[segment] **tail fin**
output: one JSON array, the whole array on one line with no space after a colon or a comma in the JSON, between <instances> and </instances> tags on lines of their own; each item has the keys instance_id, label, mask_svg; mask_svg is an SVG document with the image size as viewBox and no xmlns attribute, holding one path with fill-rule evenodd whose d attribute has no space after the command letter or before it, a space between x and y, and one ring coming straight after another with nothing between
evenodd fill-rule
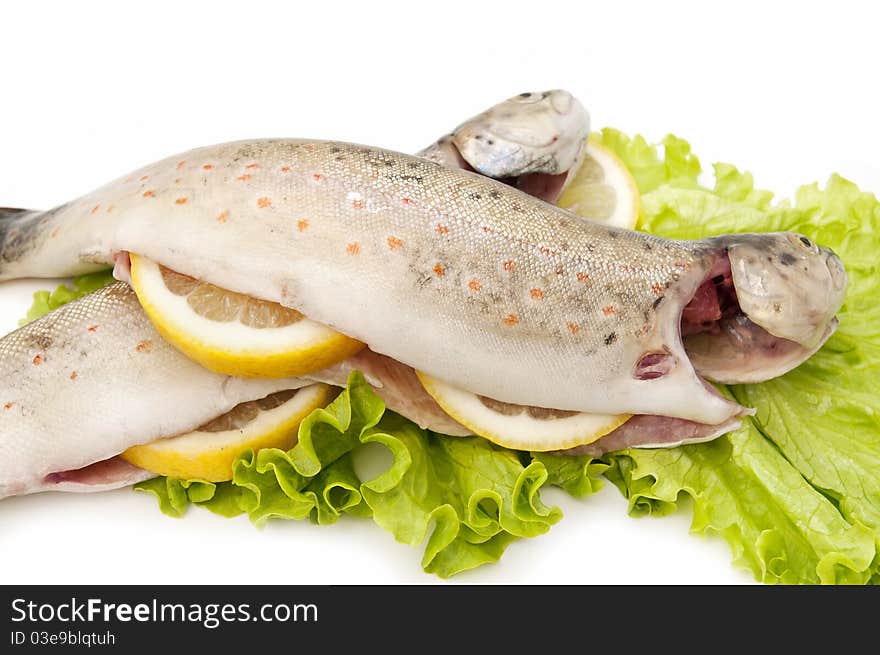
<instances>
[{"instance_id":1,"label":"tail fin","mask_svg":"<svg viewBox=\"0 0 880 655\"><path fill-rule=\"evenodd\" d=\"M0 281L23 276L11 272L15 267L17 262L28 255L33 248L37 231L39 227L30 217L37 216L41 213L25 209L0 207Z\"/></svg>"},{"instance_id":2,"label":"tail fin","mask_svg":"<svg viewBox=\"0 0 880 655\"><path fill-rule=\"evenodd\" d=\"M82 256L83 244L91 237L84 231L78 235L70 229L63 239L53 239L65 217L63 210L66 204L47 211L0 207L0 281L29 277L62 277L97 271L109 265L97 263Z\"/></svg>"},{"instance_id":3,"label":"tail fin","mask_svg":"<svg viewBox=\"0 0 880 655\"><path fill-rule=\"evenodd\" d=\"M15 218L30 212L34 210L32 210L17 208L12 208L0 207L0 221L11 218Z\"/></svg>"}]
</instances>

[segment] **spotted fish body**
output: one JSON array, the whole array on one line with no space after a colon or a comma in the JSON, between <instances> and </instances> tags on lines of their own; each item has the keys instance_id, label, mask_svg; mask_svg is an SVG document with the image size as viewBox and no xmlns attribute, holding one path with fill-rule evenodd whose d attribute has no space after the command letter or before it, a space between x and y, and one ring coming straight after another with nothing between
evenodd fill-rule
<instances>
[{"instance_id":1,"label":"spotted fish body","mask_svg":"<svg viewBox=\"0 0 880 655\"><path fill-rule=\"evenodd\" d=\"M45 490L95 490L130 484L153 475L113 457L133 445L192 430L242 402L264 396L278 390L304 386L298 379L247 380L215 374L191 361L161 339L141 309L133 290L121 281L59 309L0 340L0 497ZM169 385L173 385L173 406L169 408Z\"/></svg>"},{"instance_id":2,"label":"spotted fish body","mask_svg":"<svg viewBox=\"0 0 880 655\"><path fill-rule=\"evenodd\" d=\"M281 303L367 343L371 349L463 388L505 402L588 412L658 414L721 424L740 409L711 392L695 373L678 337L678 316L725 246L718 242L680 242L590 223L498 182L400 153L343 143L295 140L266 140L227 144L195 150L151 165L58 209L17 222L17 254L1 263L0 276L65 275L110 262L115 253L131 250L172 269L245 294ZM634 372L645 354L671 355L674 368L658 379L639 379Z\"/></svg>"}]
</instances>

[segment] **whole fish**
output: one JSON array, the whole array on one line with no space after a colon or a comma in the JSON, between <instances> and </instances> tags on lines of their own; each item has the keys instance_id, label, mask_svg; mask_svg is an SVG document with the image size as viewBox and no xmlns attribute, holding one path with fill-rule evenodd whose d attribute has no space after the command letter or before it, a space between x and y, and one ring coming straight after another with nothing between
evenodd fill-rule
<instances>
[{"instance_id":1,"label":"whole fish","mask_svg":"<svg viewBox=\"0 0 880 655\"><path fill-rule=\"evenodd\" d=\"M237 292L283 304L368 344L370 351L475 393L504 402L575 411L668 417L706 426L704 437L729 424L746 409L719 396L699 373L732 381L766 379L792 368L818 349L833 331L847 281L843 266L832 252L794 234L732 235L697 241L677 241L591 223L500 182L431 160L371 147L325 141L278 139L232 143L199 149L157 162L55 210L6 219L0 251L0 276L61 275L105 266L121 253L137 252L171 269ZM701 370L695 369L687 344L691 342ZM727 354L722 362L714 355L716 343ZM529 174L529 166L515 165L510 171ZM538 174L560 174L549 165Z\"/></svg>"}]
</instances>

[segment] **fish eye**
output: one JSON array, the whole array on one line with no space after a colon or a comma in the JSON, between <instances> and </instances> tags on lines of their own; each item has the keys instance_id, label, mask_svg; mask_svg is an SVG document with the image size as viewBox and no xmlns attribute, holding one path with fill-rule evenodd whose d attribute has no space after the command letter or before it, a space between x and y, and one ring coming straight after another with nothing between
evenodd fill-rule
<instances>
[{"instance_id":1,"label":"fish eye","mask_svg":"<svg viewBox=\"0 0 880 655\"><path fill-rule=\"evenodd\" d=\"M539 102L542 98L542 94L534 92L526 92L518 94L509 100L511 102L525 104L529 104Z\"/></svg>"},{"instance_id":2,"label":"fish eye","mask_svg":"<svg viewBox=\"0 0 880 655\"><path fill-rule=\"evenodd\" d=\"M795 233L789 233L787 236L788 242L795 248L808 251L814 253L818 253L819 249L815 243L805 236Z\"/></svg>"}]
</instances>

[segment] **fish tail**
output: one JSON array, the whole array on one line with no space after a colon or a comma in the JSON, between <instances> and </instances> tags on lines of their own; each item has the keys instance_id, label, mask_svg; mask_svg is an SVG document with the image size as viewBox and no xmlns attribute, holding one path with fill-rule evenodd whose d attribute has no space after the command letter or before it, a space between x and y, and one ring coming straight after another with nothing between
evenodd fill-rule
<instances>
[{"instance_id":1,"label":"fish tail","mask_svg":"<svg viewBox=\"0 0 880 655\"><path fill-rule=\"evenodd\" d=\"M0 281L25 277L60 277L79 274L107 267L83 261L80 255L82 248L77 235L55 243L60 221L57 210L46 211L0 207Z\"/></svg>"},{"instance_id":2,"label":"fish tail","mask_svg":"<svg viewBox=\"0 0 880 655\"><path fill-rule=\"evenodd\" d=\"M28 254L33 248L38 224L31 219L41 212L20 208L0 207L0 280L11 279L24 276L17 273L16 269L21 260L26 259Z\"/></svg>"},{"instance_id":3,"label":"fish tail","mask_svg":"<svg viewBox=\"0 0 880 655\"><path fill-rule=\"evenodd\" d=\"M20 216L25 213L29 213L33 211L28 209L14 208L0 207L0 223L8 219L13 219ZM0 229L2 229L2 225L0 225Z\"/></svg>"}]
</instances>

